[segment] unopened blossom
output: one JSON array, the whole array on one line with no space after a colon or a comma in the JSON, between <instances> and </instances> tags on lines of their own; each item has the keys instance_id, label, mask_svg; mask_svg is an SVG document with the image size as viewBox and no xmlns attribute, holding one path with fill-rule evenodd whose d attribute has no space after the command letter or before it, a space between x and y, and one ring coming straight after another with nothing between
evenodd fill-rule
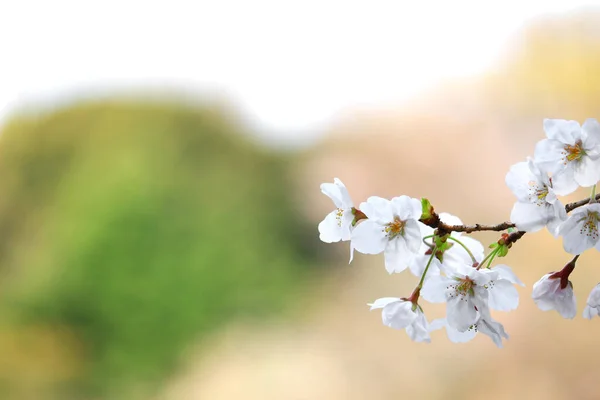
<instances>
[{"instance_id":1,"label":"unopened blossom","mask_svg":"<svg viewBox=\"0 0 600 400\"><path fill-rule=\"evenodd\" d=\"M527 162L518 163L512 166L506 176L506 184L517 198L512 210L510 219L520 231L535 232L546 226L551 233L556 236L558 227L567 217L564 207L557 198L553 182L546 172L542 172L539 167L531 158ZM561 194L567 194L577 189L577 183L572 179L568 185L563 185Z\"/></svg>"},{"instance_id":2,"label":"unopened blossom","mask_svg":"<svg viewBox=\"0 0 600 400\"><path fill-rule=\"evenodd\" d=\"M574 295L572 283L566 279L563 279L555 273L550 273L545 275L537 282L533 286L532 297L537 306L543 311L556 310L562 317L571 319L574 318L577 312L576 307L576 300Z\"/></svg>"},{"instance_id":3,"label":"unopened blossom","mask_svg":"<svg viewBox=\"0 0 600 400\"><path fill-rule=\"evenodd\" d=\"M406 299L390 297L386 298L381 298L369 305L371 310L378 309L382 309L382 318L383 324L395 329L405 329L410 338L414 341L419 342L430 342L429 328L428 323L420 306Z\"/></svg>"},{"instance_id":4,"label":"unopened blossom","mask_svg":"<svg viewBox=\"0 0 600 400\"><path fill-rule=\"evenodd\" d=\"M482 272L468 265L457 265L453 270L447 271L448 276L434 276L425 282L421 292L422 297L431 302L447 302L447 320L448 324L460 332L465 332L469 327L475 323L479 315L478 310L487 308L488 296L488 291L486 285L496 276L496 272Z\"/></svg>"},{"instance_id":5,"label":"unopened blossom","mask_svg":"<svg viewBox=\"0 0 600 400\"><path fill-rule=\"evenodd\" d=\"M594 119L588 119L581 127L578 122L556 119L544 119L544 128L547 138L541 141L536 145L534 158L541 166L555 177L568 181L573 180L582 186L587 187L594 185L600 178L600 124Z\"/></svg>"},{"instance_id":6,"label":"unopened blossom","mask_svg":"<svg viewBox=\"0 0 600 400\"><path fill-rule=\"evenodd\" d=\"M422 208L419 200L405 196L395 197L391 201L377 196L372 196L360 205L360 211L366 215L368 219L360 221L352 231L351 246L356 250L365 254L377 254L384 252L386 270L390 273L403 271L417 254L421 246L421 231L419 219L421 215Z\"/></svg>"},{"instance_id":7,"label":"unopened blossom","mask_svg":"<svg viewBox=\"0 0 600 400\"><path fill-rule=\"evenodd\" d=\"M599 233L600 213L600 203L593 203L585 205L574 210L565 222L559 227L558 231L559 235L563 236L563 246L566 251L575 255L583 253L585 250L594 247L600 251L600 237Z\"/></svg>"},{"instance_id":8,"label":"unopened blossom","mask_svg":"<svg viewBox=\"0 0 600 400\"><path fill-rule=\"evenodd\" d=\"M321 191L331 199L335 205L336 209L327 215L323 221L317 226L320 233L320 239L324 242L328 243L350 240L351 234L352 223L354 219L353 210L354 205L344 184L338 178L334 178L334 183L325 183L321 184Z\"/></svg>"},{"instance_id":9,"label":"unopened blossom","mask_svg":"<svg viewBox=\"0 0 600 400\"><path fill-rule=\"evenodd\" d=\"M519 295L514 285L525 286L523 282L517 277L509 266L505 265L497 265L490 269L481 269L481 272L491 274L491 279L485 286L488 292L488 304L491 309L502 311L508 311L516 309L519 303Z\"/></svg>"},{"instance_id":10,"label":"unopened blossom","mask_svg":"<svg viewBox=\"0 0 600 400\"><path fill-rule=\"evenodd\" d=\"M593 288L588 297L585 308L583 314L583 318L591 319L595 316L600 315L600 283Z\"/></svg>"},{"instance_id":11,"label":"unopened blossom","mask_svg":"<svg viewBox=\"0 0 600 400\"><path fill-rule=\"evenodd\" d=\"M497 347L502 348L503 346L502 339L508 339L509 337L505 331L503 325L496 321L488 314L485 316L481 313L480 313L475 323L469 327L466 331L460 332L447 323L447 319L437 319L432 321L430 325L430 331L446 328L447 335L450 341L454 343L464 343L471 340L479 333L489 336Z\"/></svg>"}]
</instances>

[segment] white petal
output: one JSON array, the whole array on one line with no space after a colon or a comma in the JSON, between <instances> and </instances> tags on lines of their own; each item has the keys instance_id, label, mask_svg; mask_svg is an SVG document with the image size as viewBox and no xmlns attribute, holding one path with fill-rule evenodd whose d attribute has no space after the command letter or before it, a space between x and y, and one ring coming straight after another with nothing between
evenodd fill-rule
<instances>
[{"instance_id":1,"label":"white petal","mask_svg":"<svg viewBox=\"0 0 600 400\"><path fill-rule=\"evenodd\" d=\"M517 198L520 201L529 202L530 188L531 190L530 182L534 182L534 184L542 186L542 184L532 172L528 162L520 162L511 166L511 167L505 178L505 183Z\"/></svg>"},{"instance_id":2,"label":"white petal","mask_svg":"<svg viewBox=\"0 0 600 400\"><path fill-rule=\"evenodd\" d=\"M565 169L565 166L562 160L563 156L564 144L555 140L545 139L538 142L535 148L534 157L538 165L543 169L553 174L555 174Z\"/></svg>"},{"instance_id":3,"label":"white petal","mask_svg":"<svg viewBox=\"0 0 600 400\"><path fill-rule=\"evenodd\" d=\"M571 319L575 317L577 313L577 308L576 301L571 284L569 284L566 288L561 290L558 295L555 301L555 308L563 318Z\"/></svg>"},{"instance_id":4,"label":"white petal","mask_svg":"<svg viewBox=\"0 0 600 400\"><path fill-rule=\"evenodd\" d=\"M432 332L446 327L447 326L446 319L444 318L439 318L441 319L436 319L430 322L429 325L429 331Z\"/></svg>"},{"instance_id":5,"label":"white petal","mask_svg":"<svg viewBox=\"0 0 600 400\"><path fill-rule=\"evenodd\" d=\"M376 196L372 196L367 199L367 201L360 204L360 211L364 213L368 218L372 220L376 220L382 223L388 223L392 221L394 217L393 212L392 206L389 200Z\"/></svg>"},{"instance_id":6,"label":"white petal","mask_svg":"<svg viewBox=\"0 0 600 400\"><path fill-rule=\"evenodd\" d=\"M354 216L351 209L344 209L341 219L341 241L347 241L351 239L351 230L353 229L352 224L354 220Z\"/></svg>"},{"instance_id":7,"label":"white petal","mask_svg":"<svg viewBox=\"0 0 600 400\"><path fill-rule=\"evenodd\" d=\"M499 279L489 286L489 304L490 308L500 311L508 311L516 309L519 303L519 296L517 290L509 280Z\"/></svg>"},{"instance_id":8,"label":"white petal","mask_svg":"<svg viewBox=\"0 0 600 400\"><path fill-rule=\"evenodd\" d=\"M376 299L373 303L369 303L370 309L371 310L382 308L391 303L401 301L401 299L396 297L387 297L383 298Z\"/></svg>"},{"instance_id":9,"label":"white petal","mask_svg":"<svg viewBox=\"0 0 600 400\"><path fill-rule=\"evenodd\" d=\"M403 239L405 240L407 249L413 253L417 253L421 246L422 242L421 229L420 227L421 223L413 219L408 219L405 223Z\"/></svg>"},{"instance_id":10,"label":"white petal","mask_svg":"<svg viewBox=\"0 0 600 400\"><path fill-rule=\"evenodd\" d=\"M521 286L525 286L525 285L516 275L509 266L503 264L499 264L494 267L493 270L497 272L498 274L499 279L504 279L514 284L517 284Z\"/></svg>"},{"instance_id":11,"label":"white petal","mask_svg":"<svg viewBox=\"0 0 600 400\"><path fill-rule=\"evenodd\" d=\"M406 332L413 341L418 342L425 342L429 343L430 341L429 329L427 321L423 313L419 311L417 318L406 328Z\"/></svg>"},{"instance_id":12,"label":"white petal","mask_svg":"<svg viewBox=\"0 0 600 400\"><path fill-rule=\"evenodd\" d=\"M546 224L548 220L547 213L548 215L547 207L544 205L540 206L536 204L520 202L516 202L513 207L510 218L511 222L515 223L519 230L530 232L535 232L541 230Z\"/></svg>"},{"instance_id":13,"label":"white petal","mask_svg":"<svg viewBox=\"0 0 600 400\"><path fill-rule=\"evenodd\" d=\"M449 284L454 281L450 278L442 276L433 276L424 282L423 287L421 291L421 296L426 300L433 303L442 303L446 301L446 289Z\"/></svg>"},{"instance_id":14,"label":"white petal","mask_svg":"<svg viewBox=\"0 0 600 400\"><path fill-rule=\"evenodd\" d=\"M583 312L583 317L591 320L594 316L598 315L598 309L590 307L589 305L586 305Z\"/></svg>"},{"instance_id":15,"label":"white petal","mask_svg":"<svg viewBox=\"0 0 600 400\"><path fill-rule=\"evenodd\" d=\"M592 290L589 295L586 303L592 307L596 307L600 306L600 284L597 284Z\"/></svg>"},{"instance_id":16,"label":"white petal","mask_svg":"<svg viewBox=\"0 0 600 400\"><path fill-rule=\"evenodd\" d=\"M472 340L476 336L477 332L473 329L469 329L463 332L461 332L448 325L446 327L447 335L450 341L454 343L464 343Z\"/></svg>"},{"instance_id":17,"label":"white petal","mask_svg":"<svg viewBox=\"0 0 600 400\"><path fill-rule=\"evenodd\" d=\"M447 321L450 326L461 332L468 330L475 322L477 318L477 312L474 307L473 303L469 300L462 296L456 296L451 298L447 302Z\"/></svg>"},{"instance_id":18,"label":"white petal","mask_svg":"<svg viewBox=\"0 0 600 400\"><path fill-rule=\"evenodd\" d=\"M320 187L322 193L328 196L334 203L337 208L343 208L344 206L339 186L333 183L323 183Z\"/></svg>"},{"instance_id":19,"label":"white petal","mask_svg":"<svg viewBox=\"0 0 600 400\"><path fill-rule=\"evenodd\" d=\"M553 189L556 194L564 196L568 195L572 193L579 187L578 183L574 180L574 172L572 168L566 168L561 171L557 173L552 176L552 183Z\"/></svg>"},{"instance_id":20,"label":"white petal","mask_svg":"<svg viewBox=\"0 0 600 400\"><path fill-rule=\"evenodd\" d=\"M384 252L385 264L385 268L390 274L396 272L396 273L404 271L412 261L416 254L408 250L406 246L406 242L403 238L399 237L388 242Z\"/></svg>"},{"instance_id":21,"label":"white petal","mask_svg":"<svg viewBox=\"0 0 600 400\"><path fill-rule=\"evenodd\" d=\"M319 223L318 228L320 235L320 240L327 243L337 242L342 239L342 227L339 225L337 217L337 210L330 213L326 216L324 220Z\"/></svg>"},{"instance_id":22,"label":"white petal","mask_svg":"<svg viewBox=\"0 0 600 400\"><path fill-rule=\"evenodd\" d=\"M555 119L544 119L544 130L548 138L560 141L564 144L575 144L576 140L581 137L581 128L578 122L569 120Z\"/></svg>"},{"instance_id":23,"label":"white petal","mask_svg":"<svg viewBox=\"0 0 600 400\"><path fill-rule=\"evenodd\" d=\"M600 145L600 125L597 120L590 118L585 121L582 127L582 136L586 146L594 147Z\"/></svg>"},{"instance_id":24,"label":"white petal","mask_svg":"<svg viewBox=\"0 0 600 400\"><path fill-rule=\"evenodd\" d=\"M508 336L505 331L503 326L499 323L491 319L480 319L477 324L478 331L490 337L496 345L500 348L502 348L502 338L508 339Z\"/></svg>"},{"instance_id":25,"label":"white petal","mask_svg":"<svg viewBox=\"0 0 600 400\"><path fill-rule=\"evenodd\" d=\"M334 178L334 182L339 188L339 192L341 196L341 200L343 205L344 206L340 208L348 209L350 209L354 206L352 200L346 187L340 179L336 178Z\"/></svg>"},{"instance_id":26,"label":"white petal","mask_svg":"<svg viewBox=\"0 0 600 400\"><path fill-rule=\"evenodd\" d=\"M413 304L408 301L391 302L383 308L382 315L383 324L395 329L403 329L410 325L417 317L417 313L412 311Z\"/></svg>"},{"instance_id":27,"label":"white petal","mask_svg":"<svg viewBox=\"0 0 600 400\"><path fill-rule=\"evenodd\" d=\"M573 166L574 174L574 179L580 186L584 187L588 187L592 186L597 183L600 179L600 159L594 160L588 156L583 156L579 162L572 162Z\"/></svg>"},{"instance_id":28,"label":"white petal","mask_svg":"<svg viewBox=\"0 0 600 400\"><path fill-rule=\"evenodd\" d=\"M429 330L430 332L444 328L446 328L448 339L454 343L463 343L467 342L471 340L475 337L477 332L474 329L470 329L464 332L460 332L448 325L446 318L440 318L432 321L429 325Z\"/></svg>"},{"instance_id":29,"label":"white petal","mask_svg":"<svg viewBox=\"0 0 600 400\"><path fill-rule=\"evenodd\" d=\"M378 254L384 251L385 248L389 242L382 226L376 222L369 220L364 220L356 225L352 232L351 244L355 250L365 254Z\"/></svg>"},{"instance_id":30,"label":"white petal","mask_svg":"<svg viewBox=\"0 0 600 400\"><path fill-rule=\"evenodd\" d=\"M422 212L422 208L421 203L419 200L412 198L408 196L402 195L403 196L396 197L391 200L392 206L393 204L394 214L398 216L401 220L405 221L409 219L420 219Z\"/></svg>"}]
</instances>

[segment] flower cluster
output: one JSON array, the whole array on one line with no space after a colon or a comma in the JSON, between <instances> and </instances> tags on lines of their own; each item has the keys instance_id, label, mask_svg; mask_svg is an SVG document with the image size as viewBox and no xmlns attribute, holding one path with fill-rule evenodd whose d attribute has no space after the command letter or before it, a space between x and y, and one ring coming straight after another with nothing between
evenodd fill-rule
<instances>
[{"instance_id":1,"label":"flower cluster","mask_svg":"<svg viewBox=\"0 0 600 400\"><path fill-rule=\"evenodd\" d=\"M395 329L405 329L411 339L418 342L430 342L430 332L444 327L450 340L454 342L468 342L479 332L490 337L499 348L508 336L502 324L492 317L491 311L510 311L517 308L520 299L515 285L525 286L506 264L494 265L494 259L507 255L513 244L528 232L538 231L545 227L556 237L562 236L564 251L576 255L562 270L546 274L533 286L532 298L541 310L555 310L567 319L576 316L576 304L570 276L581 253L592 247L600 248L598 229L600 218L600 204L596 202L595 185L600 179L600 123L590 118L581 126L575 121L545 119L544 126L547 138L536 144L534 157L513 165L506 176L506 183L517 199L511 213L510 221L493 226L463 224L459 218L445 213L438 214L427 199L416 199L404 195L390 199L373 196L355 207L347 189L339 179L321 185L322 192L333 200L335 208L319 225L320 239L325 242L350 241L350 262L355 251L365 254L383 254L387 273L400 273L407 269L418 278L418 283L409 297L387 297L378 299L369 305L372 310L381 308L383 324ZM422 307L423 300L433 303L446 303L446 317L429 323ZM487 256L481 243L465 234L484 230L502 232L497 242L490 244ZM583 316L590 319L600 313L600 284L590 293ZM570 194L580 187L592 187L591 198L564 206L558 197Z\"/></svg>"}]
</instances>

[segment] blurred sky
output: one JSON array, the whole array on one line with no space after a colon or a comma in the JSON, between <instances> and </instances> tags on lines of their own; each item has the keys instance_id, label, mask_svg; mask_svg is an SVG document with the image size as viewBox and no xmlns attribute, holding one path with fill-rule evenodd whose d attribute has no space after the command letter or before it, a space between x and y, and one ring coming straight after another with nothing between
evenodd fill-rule
<instances>
[{"instance_id":1,"label":"blurred sky","mask_svg":"<svg viewBox=\"0 0 600 400\"><path fill-rule=\"evenodd\" d=\"M0 0L0 119L17 107L24 105L53 105L78 98L111 93L114 89L181 88L194 95L225 100L239 107L244 118L253 123L267 140L301 145L311 143L342 111L358 107L379 107L388 104L398 104L445 79L479 73L490 65L511 36L528 21L544 14L563 13L589 5L600 5L600 1L568 0L445 1L363 0L286 0L139 1L135 0L67 1Z\"/></svg>"}]
</instances>

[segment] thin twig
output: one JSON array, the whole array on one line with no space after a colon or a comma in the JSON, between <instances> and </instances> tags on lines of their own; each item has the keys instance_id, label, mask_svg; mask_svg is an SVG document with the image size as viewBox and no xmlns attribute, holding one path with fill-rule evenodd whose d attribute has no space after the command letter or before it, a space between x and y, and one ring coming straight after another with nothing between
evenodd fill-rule
<instances>
[{"instance_id":1,"label":"thin twig","mask_svg":"<svg viewBox=\"0 0 600 400\"><path fill-rule=\"evenodd\" d=\"M567 213L577 208L589 203L590 200L591 199L587 198L576 202L570 203L565 206L565 209ZM600 200L600 194L599 194L595 196L595 200Z\"/></svg>"},{"instance_id":2,"label":"thin twig","mask_svg":"<svg viewBox=\"0 0 600 400\"><path fill-rule=\"evenodd\" d=\"M442 232L448 233L455 232L469 233L483 231L495 231L499 232L516 227L514 223L508 221L493 225L473 224L475 225L450 225L443 223L440 219L438 214L431 210L431 217L426 221L420 221L427 225ZM564 210L568 213L580 207L589 203L590 199L586 198L566 205ZM525 235L526 231L517 231L510 234L507 240L507 244L511 244L515 242ZM596 200L600 200L600 194L595 196Z\"/></svg>"}]
</instances>

